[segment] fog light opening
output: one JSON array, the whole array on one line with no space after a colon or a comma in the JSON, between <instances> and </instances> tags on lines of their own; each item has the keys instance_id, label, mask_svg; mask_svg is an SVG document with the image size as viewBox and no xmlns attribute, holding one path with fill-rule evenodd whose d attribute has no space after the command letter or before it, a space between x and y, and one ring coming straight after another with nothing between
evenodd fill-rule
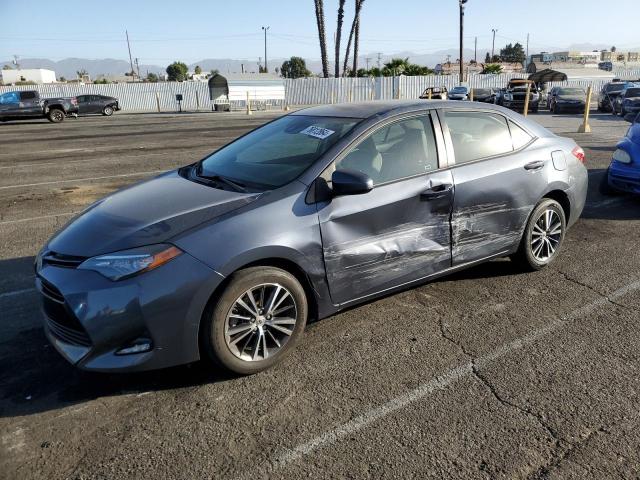
<instances>
[{"instance_id":1,"label":"fog light opening","mask_svg":"<svg viewBox=\"0 0 640 480\"><path fill-rule=\"evenodd\" d=\"M152 350L153 346L152 341L146 338L138 338L126 346L120 349L115 352L116 355L126 355L143 353Z\"/></svg>"}]
</instances>

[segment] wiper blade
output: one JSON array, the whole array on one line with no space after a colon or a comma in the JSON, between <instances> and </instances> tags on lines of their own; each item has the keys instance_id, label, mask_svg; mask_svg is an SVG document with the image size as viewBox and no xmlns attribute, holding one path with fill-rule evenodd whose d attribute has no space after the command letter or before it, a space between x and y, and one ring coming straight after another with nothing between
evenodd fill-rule
<instances>
[{"instance_id":1,"label":"wiper blade","mask_svg":"<svg viewBox=\"0 0 640 480\"><path fill-rule=\"evenodd\" d=\"M196 174L199 178L203 179L208 180L226 185L236 191L243 192L247 192L245 185L238 182L217 174L207 175L202 175L202 166L200 163L197 167Z\"/></svg>"}]
</instances>

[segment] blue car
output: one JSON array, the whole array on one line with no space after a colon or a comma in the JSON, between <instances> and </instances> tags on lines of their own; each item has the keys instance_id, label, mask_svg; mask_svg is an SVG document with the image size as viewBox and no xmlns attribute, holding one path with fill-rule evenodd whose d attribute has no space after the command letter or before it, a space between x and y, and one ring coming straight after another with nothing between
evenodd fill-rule
<instances>
[{"instance_id":1,"label":"blue car","mask_svg":"<svg viewBox=\"0 0 640 480\"><path fill-rule=\"evenodd\" d=\"M630 115L624 118L633 122L629 129L625 137L618 143L604 181L602 185L602 191L607 194L621 192L640 194L640 113L634 116Z\"/></svg>"}]
</instances>

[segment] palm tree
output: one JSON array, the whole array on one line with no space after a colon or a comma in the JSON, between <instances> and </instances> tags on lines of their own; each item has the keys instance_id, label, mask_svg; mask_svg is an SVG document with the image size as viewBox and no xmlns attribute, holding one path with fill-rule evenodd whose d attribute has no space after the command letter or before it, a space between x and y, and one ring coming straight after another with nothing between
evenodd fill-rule
<instances>
[{"instance_id":1,"label":"palm tree","mask_svg":"<svg viewBox=\"0 0 640 480\"><path fill-rule=\"evenodd\" d=\"M82 79L84 76L88 75L88 73L85 69L81 69L76 72L78 77L78 78Z\"/></svg>"},{"instance_id":2,"label":"palm tree","mask_svg":"<svg viewBox=\"0 0 640 480\"><path fill-rule=\"evenodd\" d=\"M326 40L324 20L323 4L323 0L314 0L315 4L315 10L319 37L323 75L326 79L329 75L328 66L328 61L326 45Z\"/></svg>"},{"instance_id":3,"label":"palm tree","mask_svg":"<svg viewBox=\"0 0 640 480\"><path fill-rule=\"evenodd\" d=\"M343 67L343 75L346 75L350 50L353 39L356 29L358 25L360 12L364 0L355 0L355 13L347 45L345 55Z\"/></svg>"},{"instance_id":4,"label":"palm tree","mask_svg":"<svg viewBox=\"0 0 640 480\"><path fill-rule=\"evenodd\" d=\"M344 7L346 0L339 0L339 3L337 19L337 25L335 47L335 77L340 77L340 52L341 34L344 16Z\"/></svg>"},{"instance_id":5,"label":"palm tree","mask_svg":"<svg viewBox=\"0 0 640 480\"><path fill-rule=\"evenodd\" d=\"M354 39L354 50L353 67L352 71L354 76L357 76L358 64L359 42L359 32L360 16L358 12L355 30ZM360 5L362 5L363 0L361 0Z\"/></svg>"}]
</instances>

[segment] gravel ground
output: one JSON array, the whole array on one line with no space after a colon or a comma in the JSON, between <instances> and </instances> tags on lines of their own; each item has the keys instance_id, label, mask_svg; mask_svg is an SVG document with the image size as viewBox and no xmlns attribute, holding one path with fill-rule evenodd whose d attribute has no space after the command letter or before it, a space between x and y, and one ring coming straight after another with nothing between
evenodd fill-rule
<instances>
[{"instance_id":1,"label":"gravel ground","mask_svg":"<svg viewBox=\"0 0 640 480\"><path fill-rule=\"evenodd\" d=\"M640 200L626 197L601 197L596 188L616 144L629 124L608 114L592 116L592 134L576 134L579 116L536 115L531 117L561 135L573 137L587 152L591 190L583 217L567 235L565 248L555 265L541 272L522 274L507 260L500 260L352 309L309 326L299 348L277 368L248 378L229 378L200 364L135 375L88 374L72 368L47 344L40 325L38 296L33 288L33 256L49 236L85 205L124 185L192 161L274 116L262 113L249 117L237 114L127 115L70 119L59 125L40 122L0 124L0 479L225 478L637 478L640 474L640 327L640 251L633 246L640 233Z\"/></svg>"}]
</instances>

